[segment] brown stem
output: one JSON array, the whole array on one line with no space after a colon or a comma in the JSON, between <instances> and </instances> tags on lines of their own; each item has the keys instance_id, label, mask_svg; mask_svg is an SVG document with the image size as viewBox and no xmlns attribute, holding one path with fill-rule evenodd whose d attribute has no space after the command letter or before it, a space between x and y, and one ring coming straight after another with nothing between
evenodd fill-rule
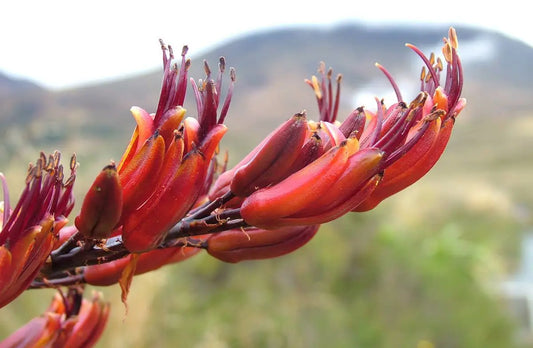
<instances>
[{"instance_id":1,"label":"brown stem","mask_svg":"<svg viewBox=\"0 0 533 348\"><path fill-rule=\"evenodd\" d=\"M82 239L80 234L79 231L75 233L66 241L60 247L53 251L53 253L58 255L67 253L69 252L78 245L78 242Z\"/></svg>"},{"instance_id":2,"label":"brown stem","mask_svg":"<svg viewBox=\"0 0 533 348\"><path fill-rule=\"evenodd\" d=\"M32 288L47 287L53 287L52 284L61 283L63 278L67 283L74 279L71 274L75 274L77 268L87 266L106 263L122 258L130 254L130 253L125 247L120 236L107 239L106 244L101 246L97 245L89 248L85 245L73 247L71 240L67 241L69 245L58 249L52 252L48 260L42 268L40 273L42 277L47 279L48 285L44 282L35 282ZM227 210L218 215L209 215L199 219L192 219L188 218L184 219L170 229L165 239L159 248L166 248L175 246L183 238L220 232L232 229L244 227L249 227L241 218L239 209ZM206 214L202 213L199 216Z\"/></svg>"},{"instance_id":3,"label":"brown stem","mask_svg":"<svg viewBox=\"0 0 533 348\"><path fill-rule=\"evenodd\" d=\"M73 270L79 267L98 264L105 263L119 259L129 254L129 252L124 246L120 237L114 237L107 240L107 241L104 247L95 246L89 249L84 246L80 246L73 248L67 253L57 253L53 252L41 270L41 274L51 278L54 275L63 272Z\"/></svg>"},{"instance_id":4,"label":"brown stem","mask_svg":"<svg viewBox=\"0 0 533 348\"><path fill-rule=\"evenodd\" d=\"M226 194L211 201L193 211L191 211L191 215L183 219L188 221L203 218L208 216L215 210L236 196L229 190Z\"/></svg>"},{"instance_id":5,"label":"brown stem","mask_svg":"<svg viewBox=\"0 0 533 348\"><path fill-rule=\"evenodd\" d=\"M28 288L29 289L56 288L56 287L67 286L79 285L85 283L85 281L82 274L78 274L74 275L69 275L62 278L47 280L49 279L38 280L34 280Z\"/></svg>"}]
</instances>

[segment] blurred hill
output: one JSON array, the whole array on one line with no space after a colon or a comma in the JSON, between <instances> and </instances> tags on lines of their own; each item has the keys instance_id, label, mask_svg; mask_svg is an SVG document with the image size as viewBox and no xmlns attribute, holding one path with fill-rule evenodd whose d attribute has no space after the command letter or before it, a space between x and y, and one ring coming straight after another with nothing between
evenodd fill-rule
<instances>
[{"instance_id":1,"label":"blurred hill","mask_svg":"<svg viewBox=\"0 0 533 348\"><path fill-rule=\"evenodd\" d=\"M533 200L530 180L533 169L533 78L530 65L533 60L533 48L493 32L457 27L465 75L464 95L469 103L458 119L449 147L436 167L418 183L366 214L354 214L324 226L310 244L293 254L275 260L228 265L201 255L185 264L136 278L129 298L130 312L125 324L116 287L105 292L114 304L113 317L100 347L152 346L171 347L178 341L186 347L412 347L429 347L431 341L438 347L511 347L517 342L512 319L505 313L505 303L493 285L514 271L517 263L517 252L522 233L533 226ZM224 43L199 58L192 53L191 78L203 78L202 58L209 60L213 71L221 54L237 71L237 83L227 122L229 129L221 147L229 150L232 164L284 119L303 109L316 120L315 97L303 80L314 74L321 60L343 75L340 120L359 104L374 109L374 102L366 96L384 97L387 104L396 101L385 77L373 64L378 60L397 80L407 101L415 96L422 61L403 44L410 42L428 54L433 51L440 55L441 38L447 34L447 27L371 27L344 25L326 29L304 28L261 32ZM27 162L35 160L40 150L60 149L65 156L76 151L79 163L78 200L99 170L111 159L118 160L135 125L128 109L133 105L155 111L162 75L160 70L133 78L61 91L47 91L27 81L17 81L0 74L0 170L6 173L11 187L22 185ZM0 332L5 335L47 305L30 291L0 314ZM196 108L189 98L185 106L194 117ZM51 295L43 290L45 303Z\"/></svg>"}]
</instances>

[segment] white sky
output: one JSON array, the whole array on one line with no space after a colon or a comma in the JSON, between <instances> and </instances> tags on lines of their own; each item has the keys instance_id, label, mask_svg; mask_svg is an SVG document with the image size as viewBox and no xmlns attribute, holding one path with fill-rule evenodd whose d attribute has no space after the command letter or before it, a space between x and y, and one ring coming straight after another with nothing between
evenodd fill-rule
<instances>
[{"instance_id":1,"label":"white sky","mask_svg":"<svg viewBox=\"0 0 533 348\"><path fill-rule=\"evenodd\" d=\"M533 27L530 16L530 11L523 8L525 1L509 0L489 5L487 1L479 1L461 0L431 1L395 0L369 1L343 0L308 1L272 0L256 1L220 0L216 2L209 0L160 0L124 1L102 0L83 1L63 0L6 1L0 7L0 71L14 77L24 77L50 88L64 88L89 82L122 77L160 67L159 37L176 47L188 44L190 55L197 56L214 44L255 31L301 24L328 25L355 20L380 25L384 23L442 23L448 25L464 24L492 29L521 40L533 46Z\"/></svg>"}]
</instances>

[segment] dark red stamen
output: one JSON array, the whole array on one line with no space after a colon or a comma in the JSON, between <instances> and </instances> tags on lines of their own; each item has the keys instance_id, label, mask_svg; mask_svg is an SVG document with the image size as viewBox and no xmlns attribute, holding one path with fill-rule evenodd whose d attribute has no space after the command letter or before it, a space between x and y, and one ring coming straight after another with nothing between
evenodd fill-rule
<instances>
[{"instance_id":1,"label":"dark red stamen","mask_svg":"<svg viewBox=\"0 0 533 348\"><path fill-rule=\"evenodd\" d=\"M448 93L449 112L450 111L455 108L462 92L463 82L463 74L462 65L459 57L458 57L456 49L452 47L452 58L453 60L451 64L448 64L446 80L446 84L448 88L444 90ZM447 82L450 81L450 83Z\"/></svg>"},{"instance_id":2,"label":"dark red stamen","mask_svg":"<svg viewBox=\"0 0 533 348\"><path fill-rule=\"evenodd\" d=\"M383 169L389 166L400 158L404 155L418 142L429 126L429 122L424 121L424 123L412 138L403 145L399 147L388 156L385 159L382 164Z\"/></svg>"},{"instance_id":3,"label":"dark red stamen","mask_svg":"<svg viewBox=\"0 0 533 348\"><path fill-rule=\"evenodd\" d=\"M158 105L156 113L154 117L154 124L156 128L160 127L168 118L173 113L168 111L178 106L182 106L186 95L187 73L190 63L186 58L188 48L187 46L183 46L181 55L182 57L180 66L174 63L173 64L174 54L171 46L167 46L160 40L163 56L163 63L164 73L161 91Z\"/></svg>"},{"instance_id":4,"label":"dark red stamen","mask_svg":"<svg viewBox=\"0 0 533 348\"><path fill-rule=\"evenodd\" d=\"M73 202L72 189L75 179L75 156L71 161L71 175L64 186L63 181L64 177L63 168L59 163L60 159L60 153L56 152L47 159L43 152L35 165L30 165L26 181L26 185L21 195L19 200L12 213L9 212L10 208L7 202L7 208L4 212L4 218L2 231L0 234L0 245L7 242L14 243L21 238L33 227L39 225L47 216L52 216L57 220L67 216L73 208ZM4 190L4 199L8 201L7 186L2 175L2 179Z\"/></svg>"},{"instance_id":5,"label":"dark red stamen","mask_svg":"<svg viewBox=\"0 0 533 348\"><path fill-rule=\"evenodd\" d=\"M428 59L417 47L410 44L406 44L406 46L413 50L417 55L421 58L428 69L430 75L435 84L435 88L436 87L440 86L439 77L430 61Z\"/></svg>"},{"instance_id":6,"label":"dark red stamen","mask_svg":"<svg viewBox=\"0 0 533 348\"><path fill-rule=\"evenodd\" d=\"M392 76L383 66L378 63L375 63L376 67L383 72L389 81L392 86L397 98L398 102L404 101L403 100L399 87Z\"/></svg>"},{"instance_id":7,"label":"dark red stamen","mask_svg":"<svg viewBox=\"0 0 533 348\"><path fill-rule=\"evenodd\" d=\"M340 101L341 84L342 76L340 73L338 76L337 74L336 85L336 90L335 101L333 110L331 114L331 118L330 122L335 122L336 118L337 118Z\"/></svg>"},{"instance_id":8,"label":"dark red stamen","mask_svg":"<svg viewBox=\"0 0 533 348\"><path fill-rule=\"evenodd\" d=\"M229 85L225 100L221 110L220 116L218 122L218 124L223 124L229 108L232 97L236 76L235 69L231 68L230 69L230 85Z\"/></svg>"},{"instance_id":9,"label":"dark red stamen","mask_svg":"<svg viewBox=\"0 0 533 348\"><path fill-rule=\"evenodd\" d=\"M207 62L204 62L204 68L206 73L206 77L205 81L199 80L198 85L191 77L190 81L193 91L195 97L198 114L198 119L200 126L199 139L202 140L215 125L223 123L227 114L232 97L235 80L235 70L230 67L230 82L224 103L219 117L217 117L217 111L219 106L222 83L222 78L225 71L226 65L224 57L219 59L219 74L216 82L210 78L211 71Z\"/></svg>"},{"instance_id":10,"label":"dark red stamen","mask_svg":"<svg viewBox=\"0 0 533 348\"><path fill-rule=\"evenodd\" d=\"M203 90L203 109L199 115L198 120L200 124L200 128L199 139L203 139L211 129L215 126L217 122L218 94L216 88L215 82L211 79L206 81L205 86Z\"/></svg>"},{"instance_id":11,"label":"dark red stamen","mask_svg":"<svg viewBox=\"0 0 533 348\"><path fill-rule=\"evenodd\" d=\"M332 88L333 90L331 78L332 74L332 70L331 67L328 71L327 76L327 98L328 103L327 108L327 119L324 121L331 122L332 122L331 117L332 119L333 105L333 95Z\"/></svg>"},{"instance_id":12,"label":"dark red stamen","mask_svg":"<svg viewBox=\"0 0 533 348\"><path fill-rule=\"evenodd\" d=\"M385 152L389 149L394 142L403 135L402 131L408 122L404 122L406 121L411 109L406 108L405 104L402 103L397 105L394 109L394 112L388 116L396 119L396 121L386 134L381 137L373 146L379 148Z\"/></svg>"}]
</instances>

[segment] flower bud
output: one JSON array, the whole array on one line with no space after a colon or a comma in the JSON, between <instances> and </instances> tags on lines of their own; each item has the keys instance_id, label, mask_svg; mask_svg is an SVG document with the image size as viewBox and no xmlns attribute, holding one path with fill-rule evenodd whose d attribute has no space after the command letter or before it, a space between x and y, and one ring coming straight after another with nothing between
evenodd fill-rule
<instances>
[{"instance_id":1,"label":"flower bud","mask_svg":"<svg viewBox=\"0 0 533 348\"><path fill-rule=\"evenodd\" d=\"M260 188L270 185L277 182L290 174L289 170L292 164L298 156L307 134L307 123L305 113L295 115L272 133L250 161L237 169L234 174L230 186L231 191L237 196L246 196Z\"/></svg>"},{"instance_id":2,"label":"flower bud","mask_svg":"<svg viewBox=\"0 0 533 348\"><path fill-rule=\"evenodd\" d=\"M231 230L222 232L214 235L206 241L207 247L207 252L212 256L222 261L227 262L234 263L246 260L257 260L278 257L291 252L305 245L318 231L319 225L307 226L286 227L273 230L268 230L257 228L253 228L245 230Z\"/></svg>"},{"instance_id":3,"label":"flower bud","mask_svg":"<svg viewBox=\"0 0 533 348\"><path fill-rule=\"evenodd\" d=\"M86 239L95 240L108 238L121 217L123 201L122 194L122 189L115 165L112 164L105 167L96 178L86 195L79 216L76 217L75 224L81 235Z\"/></svg>"}]
</instances>

